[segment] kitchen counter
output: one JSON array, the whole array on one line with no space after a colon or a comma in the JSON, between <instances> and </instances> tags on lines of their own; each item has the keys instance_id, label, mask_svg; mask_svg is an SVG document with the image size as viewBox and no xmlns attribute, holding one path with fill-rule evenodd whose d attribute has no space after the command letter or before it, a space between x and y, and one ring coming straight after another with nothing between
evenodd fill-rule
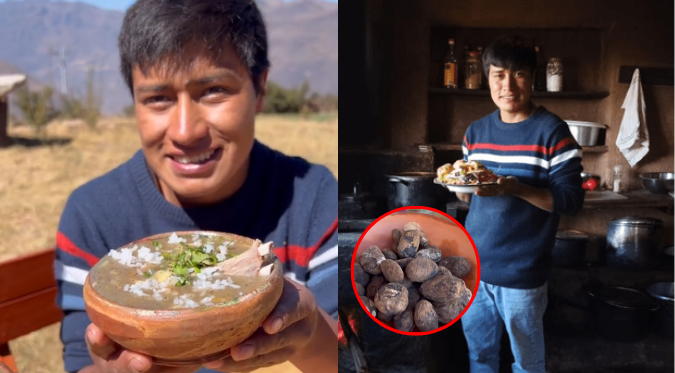
<instances>
[{"instance_id":1,"label":"kitchen counter","mask_svg":"<svg viewBox=\"0 0 675 373\"><path fill-rule=\"evenodd\" d=\"M621 196L627 197L622 199L608 198L588 198L601 193L594 191L587 192L587 199L584 204L584 209L624 208L658 208L662 207L671 208L673 207L673 197L666 195L661 195L653 194L643 189L640 189L631 191L618 193ZM613 192L608 193L615 194Z\"/></svg>"},{"instance_id":2,"label":"kitchen counter","mask_svg":"<svg viewBox=\"0 0 675 373\"><path fill-rule=\"evenodd\" d=\"M632 191L624 192L618 194L608 191L588 191L586 197L583 208L585 209L636 208L665 208L672 209L674 204L674 198L668 195L661 195L653 194L645 190L640 189ZM460 201L448 202L448 208L453 208L468 211L470 207L465 203Z\"/></svg>"}]
</instances>

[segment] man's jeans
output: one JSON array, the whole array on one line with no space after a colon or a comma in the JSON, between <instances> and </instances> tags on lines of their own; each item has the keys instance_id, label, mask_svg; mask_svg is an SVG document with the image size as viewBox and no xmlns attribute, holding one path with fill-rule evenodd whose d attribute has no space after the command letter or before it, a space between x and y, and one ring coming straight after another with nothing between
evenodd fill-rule
<instances>
[{"instance_id":1,"label":"man's jeans","mask_svg":"<svg viewBox=\"0 0 675 373\"><path fill-rule=\"evenodd\" d=\"M545 373L545 355L543 325L543 317L547 304L547 289L546 284L538 288L530 289L513 289L487 284L481 281L473 302L460 320L468 343L471 373L499 373L499 352L503 319L510 339L510 344L515 360L512 366L513 373Z\"/></svg>"}]
</instances>

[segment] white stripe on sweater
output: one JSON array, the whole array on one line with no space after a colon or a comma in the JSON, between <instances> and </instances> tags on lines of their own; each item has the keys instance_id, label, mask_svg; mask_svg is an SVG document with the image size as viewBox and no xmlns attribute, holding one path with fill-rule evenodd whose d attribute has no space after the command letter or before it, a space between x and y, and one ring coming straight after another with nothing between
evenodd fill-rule
<instances>
[{"instance_id":1,"label":"white stripe on sweater","mask_svg":"<svg viewBox=\"0 0 675 373\"><path fill-rule=\"evenodd\" d=\"M297 279L295 273L293 272L288 272L290 273L286 273L285 276L286 278L295 282L301 285L305 286L306 282L302 281Z\"/></svg>"},{"instance_id":2,"label":"white stripe on sweater","mask_svg":"<svg viewBox=\"0 0 675 373\"><path fill-rule=\"evenodd\" d=\"M309 261L308 267L308 271L310 271L321 265L326 263L332 260L337 258L338 254L338 246L336 245L331 248L318 256L315 257Z\"/></svg>"},{"instance_id":3,"label":"white stripe on sweater","mask_svg":"<svg viewBox=\"0 0 675 373\"><path fill-rule=\"evenodd\" d=\"M88 271L76 267L68 266L64 265L62 262L57 260L54 266L55 274L57 279L79 285L84 285L88 272Z\"/></svg>"},{"instance_id":4,"label":"white stripe on sweater","mask_svg":"<svg viewBox=\"0 0 675 373\"><path fill-rule=\"evenodd\" d=\"M551 167L559 164L576 157L581 158L582 156L582 151L578 149L573 149L568 151L567 151L555 157L551 160Z\"/></svg>"},{"instance_id":5,"label":"white stripe on sweater","mask_svg":"<svg viewBox=\"0 0 675 373\"><path fill-rule=\"evenodd\" d=\"M525 156L504 156L485 153L474 153L469 156L469 160L485 161L489 161L497 163L517 163L533 165L541 167L545 169L549 169L549 162L543 159L537 157Z\"/></svg>"}]
</instances>

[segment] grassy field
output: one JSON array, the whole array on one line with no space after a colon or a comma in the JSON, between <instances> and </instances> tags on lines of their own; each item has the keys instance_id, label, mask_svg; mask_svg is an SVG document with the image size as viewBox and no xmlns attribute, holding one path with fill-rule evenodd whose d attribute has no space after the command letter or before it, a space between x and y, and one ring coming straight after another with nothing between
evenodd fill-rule
<instances>
[{"instance_id":1,"label":"grassy field","mask_svg":"<svg viewBox=\"0 0 675 373\"><path fill-rule=\"evenodd\" d=\"M17 140L17 144L0 150L1 168L3 176L0 180L0 254L0 262L24 254L53 247L60 214L71 191L89 180L110 170L128 159L140 147L134 120L125 118L108 118L102 120L96 130L89 129L79 122L61 122L48 125L41 143L36 140L31 128L24 127L10 128L9 134ZM301 156L313 162L326 165L338 176L338 115L324 116L306 119L292 116L259 116L256 126L256 137L261 141L287 154ZM9 343L21 373L63 373L61 354L62 347L58 338L59 328L58 323ZM286 364L279 367L259 371L269 373L298 371Z\"/></svg>"}]
</instances>

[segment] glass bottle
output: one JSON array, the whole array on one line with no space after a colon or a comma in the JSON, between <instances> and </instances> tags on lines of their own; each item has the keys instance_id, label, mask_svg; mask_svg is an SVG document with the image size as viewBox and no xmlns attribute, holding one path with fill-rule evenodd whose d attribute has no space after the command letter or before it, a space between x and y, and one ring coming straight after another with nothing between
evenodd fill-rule
<instances>
[{"instance_id":1,"label":"glass bottle","mask_svg":"<svg viewBox=\"0 0 675 373\"><path fill-rule=\"evenodd\" d=\"M622 191L622 183L623 167L620 165L616 165L614 168L613 192L618 193Z\"/></svg>"},{"instance_id":2,"label":"glass bottle","mask_svg":"<svg viewBox=\"0 0 675 373\"><path fill-rule=\"evenodd\" d=\"M547 79L546 81L547 91L552 92L558 92L562 91L563 87L563 66L560 58L550 58L547 65L546 71L546 75Z\"/></svg>"},{"instance_id":3,"label":"glass bottle","mask_svg":"<svg viewBox=\"0 0 675 373\"><path fill-rule=\"evenodd\" d=\"M467 58L465 65L465 89L480 89L482 81L482 68L481 63L478 52L469 52Z\"/></svg>"},{"instance_id":4,"label":"glass bottle","mask_svg":"<svg viewBox=\"0 0 675 373\"><path fill-rule=\"evenodd\" d=\"M454 48L454 39L449 39L448 44L448 49L444 61L444 88L457 88L458 73L457 69L458 61L455 55Z\"/></svg>"},{"instance_id":5,"label":"glass bottle","mask_svg":"<svg viewBox=\"0 0 675 373\"><path fill-rule=\"evenodd\" d=\"M482 61L483 51L483 47L479 46L477 48L478 55L478 59L481 64L481 68L482 69L483 69ZM481 89L486 89L487 81L487 77L486 79L482 79L482 75L481 75L482 82L481 83ZM481 74L484 72L481 70Z\"/></svg>"}]
</instances>

